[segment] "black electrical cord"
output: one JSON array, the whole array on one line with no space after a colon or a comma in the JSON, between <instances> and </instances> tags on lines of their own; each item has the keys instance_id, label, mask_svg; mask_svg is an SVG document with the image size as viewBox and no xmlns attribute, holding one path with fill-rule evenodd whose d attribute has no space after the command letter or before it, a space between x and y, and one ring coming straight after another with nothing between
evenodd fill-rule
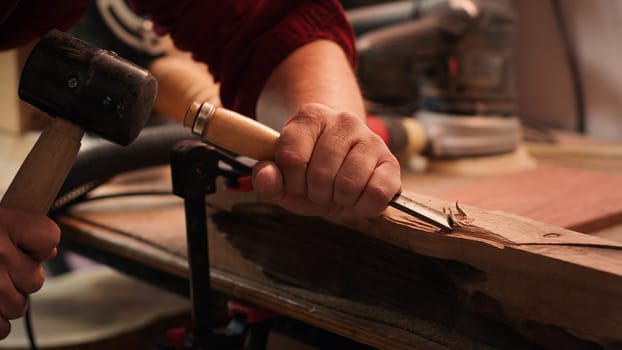
<instances>
[{"instance_id":1,"label":"black electrical cord","mask_svg":"<svg viewBox=\"0 0 622 350\"><path fill-rule=\"evenodd\" d=\"M573 83L573 87L575 98L575 105L577 116L577 131L581 133L586 133L586 118L585 95L579 67L578 59L575 48L571 41L566 21L565 21L560 0L551 0L554 17L560 32L562 45L568 60L570 73Z\"/></svg>"},{"instance_id":2,"label":"black electrical cord","mask_svg":"<svg viewBox=\"0 0 622 350\"><path fill-rule=\"evenodd\" d=\"M123 197L138 196L158 196L173 195L172 191L137 191L133 192L126 192L114 193L102 195L86 197L82 197L82 198L72 203L73 205L83 203L100 200Z\"/></svg>"},{"instance_id":3,"label":"black electrical cord","mask_svg":"<svg viewBox=\"0 0 622 350\"><path fill-rule=\"evenodd\" d=\"M133 196L155 196L172 195L172 191L138 191L134 192L123 192L89 197L83 196L71 202L71 205L93 201L113 198ZM29 344L30 350L37 350L33 328L32 326L31 311L32 306L29 299L28 304L29 304L24 319L25 327ZM151 244L154 248L163 249L163 247L156 246L155 244ZM67 207L63 207L65 210Z\"/></svg>"},{"instance_id":4,"label":"black electrical cord","mask_svg":"<svg viewBox=\"0 0 622 350\"><path fill-rule=\"evenodd\" d=\"M26 331L30 347L31 350L37 350L37 348L34 337L34 333L32 328L31 313L31 308L32 306L28 297L28 306L24 319Z\"/></svg>"}]
</instances>

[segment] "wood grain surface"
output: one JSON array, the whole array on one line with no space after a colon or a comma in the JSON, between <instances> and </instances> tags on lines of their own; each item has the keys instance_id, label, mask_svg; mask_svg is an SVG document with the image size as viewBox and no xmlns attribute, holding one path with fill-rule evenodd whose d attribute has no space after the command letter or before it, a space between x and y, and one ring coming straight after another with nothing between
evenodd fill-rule
<instances>
[{"instance_id":1,"label":"wood grain surface","mask_svg":"<svg viewBox=\"0 0 622 350\"><path fill-rule=\"evenodd\" d=\"M440 349L533 348L615 348L620 346L622 330L622 246L619 242L573 231L566 228L589 230L620 224L620 197L615 189L620 177L615 173L540 164L537 169L521 169L493 176L457 176L446 173L404 174L405 188L434 195L430 197L406 191L408 195L434 207L451 211L460 224L453 233L443 234L391 208L383 219L349 221L299 217L257 201L252 193L234 193L221 188L208 198L212 215L209 223L212 287L223 292L381 349L436 348ZM59 217L64 236L129 258L136 262L187 277L182 201L173 197L151 198L132 197L86 203ZM130 181L129 187L168 186L168 169L164 168L151 180L146 175ZM104 194L127 190L128 182L122 179L97 190ZM614 238L621 234L614 232L606 236Z\"/></svg>"},{"instance_id":2,"label":"wood grain surface","mask_svg":"<svg viewBox=\"0 0 622 350\"><path fill-rule=\"evenodd\" d=\"M386 349L433 348L529 348L537 345L552 348L560 344L572 346L612 346L619 343L622 308L622 244L506 213L489 211L461 204L458 211L455 203L411 193L407 195L439 209L451 210L461 226L450 234L443 234L391 208L386 217L376 220L343 221L301 217L256 201L252 193L235 193L221 189L208 198L214 214L209 225L213 288L373 346ZM159 199L135 197L92 202L81 205L58 219L66 238L80 240L148 265L185 277L187 273L182 207L179 199L172 197Z\"/></svg>"},{"instance_id":3,"label":"wood grain surface","mask_svg":"<svg viewBox=\"0 0 622 350\"><path fill-rule=\"evenodd\" d=\"M435 196L448 200L492 210L498 210L523 216L558 226L586 233L594 232L622 221L622 192L618 189L622 181L622 174L601 172L556 166L541 166L536 169L510 174L505 176L479 180L468 184L436 192Z\"/></svg>"}]
</instances>

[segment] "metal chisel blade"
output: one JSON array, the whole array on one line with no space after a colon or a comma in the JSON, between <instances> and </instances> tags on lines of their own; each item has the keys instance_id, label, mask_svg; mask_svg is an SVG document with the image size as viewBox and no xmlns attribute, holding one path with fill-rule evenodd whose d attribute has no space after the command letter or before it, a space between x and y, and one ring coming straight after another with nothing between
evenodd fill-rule
<instances>
[{"instance_id":1,"label":"metal chisel blade","mask_svg":"<svg viewBox=\"0 0 622 350\"><path fill-rule=\"evenodd\" d=\"M423 221L433 225L445 231L451 231L453 227L453 222L450 216L444 213L420 203L417 202L401 194L396 194L389 204L391 206L403 212L411 215Z\"/></svg>"}]
</instances>

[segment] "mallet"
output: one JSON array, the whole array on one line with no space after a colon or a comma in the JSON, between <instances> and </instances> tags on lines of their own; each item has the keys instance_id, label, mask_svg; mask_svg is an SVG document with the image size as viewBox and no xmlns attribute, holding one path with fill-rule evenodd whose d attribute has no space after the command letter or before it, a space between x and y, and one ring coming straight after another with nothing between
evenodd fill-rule
<instances>
[{"instance_id":1,"label":"mallet","mask_svg":"<svg viewBox=\"0 0 622 350\"><path fill-rule=\"evenodd\" d=\"M157 91L157 82L149 72L109 51L95 48L61 31L53 30L40 40L31 53L22 72L19 88L20 98L54 118L44 130L21 166L0 202L1 206L26 210L43 214L47 213L51 205L74 162L80 147L81 139L85 130L122 145L128 145L137 137L150 115Z\"/></svg>"}]
</instances>

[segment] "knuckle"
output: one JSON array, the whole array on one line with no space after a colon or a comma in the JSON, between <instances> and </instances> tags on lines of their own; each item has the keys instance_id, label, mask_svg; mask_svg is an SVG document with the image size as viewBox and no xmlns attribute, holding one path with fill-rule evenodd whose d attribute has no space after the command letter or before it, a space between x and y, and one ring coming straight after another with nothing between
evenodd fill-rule
<instances>
[{"instance_id":1,"label":"knuckle","mask_svg":"<svg viewBox=\"0 0 622 350\"><path fill-rule=\"evenodd\" d=\"M338 192L342 194L357 194L361 192L364 186L362 179L347 175L341 174L336 177L335 182L335 187Z\"/></svg>"},{"instance_id":2,"label":"knuckle","mask_svg":"<svg viewBox=\"0 0 622 350\"><path fill-rule=\"evenodd\" d=\"M314 103L307 103L302 105L294 115L287 121L286 127L292 124L296 124L313 125L320 123L320 117L322 113L321 105Z\"/></svg>"},{"instance_id":3,"label":"knuckle","mask_svg":"<svg viewBox=\"0 0 622 350\"><path fill-rule=\"evenodd\" d=\"M387 149L386 152L382 153L379 157L379 162L377 166L376 170L383 173L387 178L395 177L399 178L401 174L401 166L397 158Z\"/></svg>"},{"instance_id":4,"label":"knuckle","mask_svg":"<svg viewBox=\"0 0 622 350\"><path fill-rule=\"evenodd\" d=\"M395 157L391 157L391 158L382 163L376 170L378 173L381 180L378 182L382 184L389 197L395 194L401 187L401 176L400 165Z\"/></svg>"},{"instance_id":5,"label":"knuckle","mask_svg":"<svg viewBox=\"0 0 622 350\"><path fill-rule=\"evenodd\" d=\"M370 132L357 138L352 148L352 152L357 152L361 154L364 154L368 157L373 157L379 162L388 161L392 155L383 140L379 136L375 134Z\"/></svg>"},{"instance_id":6,"label":"knuckle","mask_svg":"<svg viewBox=\"0 0 622 350\"><path fill-rule=\"evenodd\" d=\"M338 127L335 132L331 134L330 146L332 147L331 152L335 151L336 149L341 147L344 148L350 148L353 141L353 136L351 130L345 127Z\"/></svg>"},{"instance_id":7,"label":"knuckle","mask_svg":"<svg viewBox=\"0 0 622 350\"><path fill-rule=\"evenodd\" d=\"M341 127L344 127L350 129L363 125L361 119L354 114L349 112L339 112L335 118L335 123Z\"/></svg>"},{"instance_id":8,"label":"knuckle","mask_svg":"<svg viewBox=\"0 0 622 350\"><path fill-rule=\"evenodd\" d=\"M308 159L304 155L297 151L292 149L282 149L278 150L275 156L275 161L280 168L287 169L297 169L306 167L308 163Z\"/></svg>"},{"instance_id":9,"label":"knuckle","mask_svg":"<svg viewBox=\"0 0 622 350\"><path fill-rule=\"evenodd\" d=\"M331 127L335 130L335 134L340 135L345 139L352 140L350 141L354 143L367 141L367 128L362 121L362 120L355 115L347 112L340 112L334 119Z\"/></svg>"},{"instance_id":10,"label":"knuckle","mask_svg":"<svg viewBox=\"0 0 622 350\"><path fill-rule=\"evenodd\" d=\"M386 207L391 199L394 195L392 188L392 186L386 186L386 184L382 184L379 182L375 182L367 184L366 192L369 197L371 202L375 203L382 204Z\"/></svg>"},{"instance_id":11,"label":"knuckle","mask_svg":"<svg viewBox=\"0 0 622 350\"><path fill-rule=\"evenodd\" d=\"M307 172L307 179L310 184L314 185L323 186L330 185L333 183L334 175L329 169L321 167L310 167Z\"/></svg>"},{"instance_id":12,"label":"knuckle","mask_svg":"<svg viewBox=\"0 0 622 350\"><path fill-rule=\"evenodd\" d=\"M391 157L387 160L389 176L393 179L397 186L400 187L401 171L401 166L399 162L395 157L396 156L391 155Z\"/></svg>"},{"instance_id":13,"label":"knuckle","mask_svg":"<svg viewBox=\"0 0 622 350\"><path fill-rule=\"evenodd\" d=\"M383 151L383 153L390 153L386 144L379 135L375 133L370 131L365 139L365 142L372 148L378 149Z\"/></svg>"},{"instance_id":14,"label":"knuckle","mask_svg":"<svg viewBox=\"0 0 622 350\"><path fill-rule=\"evenodd\" d=\"M312 102L310 103L305 103L301 105L298 111L299 116L300 115L305 115L312 116L316 117L323 110L323 106L321 104Z\"/></svg>"}]
</instances>

